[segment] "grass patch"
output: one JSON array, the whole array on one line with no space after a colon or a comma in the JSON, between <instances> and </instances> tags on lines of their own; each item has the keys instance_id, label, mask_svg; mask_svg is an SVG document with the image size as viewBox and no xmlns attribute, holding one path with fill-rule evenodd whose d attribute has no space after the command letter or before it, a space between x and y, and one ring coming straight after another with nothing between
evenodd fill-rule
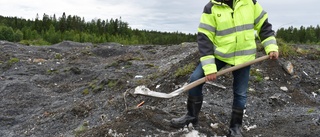
<instances>
[{"instance_id":1,"label":"grass patch","mask_svg":"<svg viewBox=\"0 0 320 137\"><path fill-rule=\"evenodd\" d=\"M19 42L21 44L31 46L29 45L43 46L47 46L52 44L42 39L37 39L39 40L23 40Z\"/></svg>"},{"instance_id":2,"label":"grass patch","mask_svg":"<svg viewBox=\"0 0 320 137\"><path fill-rule=\"evenodd\" d=\"M150 67L155 67L155 65L153 64L144 64L144 66L148 67L152 68Z\"/></svg>"},{"instance_id":3,"label":"grass patch","mask_svg":"<svg viewBox=\"0 0 320 137\"><path fill-rule=\"evenodd\" d=\"M113 88L117 86L118 82L117 80L109 80L107 84L107 85L109 88Z\"/></svg>"},{"instance_id":4,"label":"grass patch","mask_svg":"<svg viewBox=\"0 0 320 137\"><path fill-rule=\"evenodd\" d=\"M309 114L315 112L315 109L311 108L309 109L308 109L307 113Z\"/></svg>"},{"instance_id":5,"label":"grass patch","mask_svg":"<svg viewBox=\"0 0 320 137\"><path fill-rule=\"evenodd\" d=\"M8 60L7 64L8 62L8 66L11 66L16 63L20 61L18 58L10 58L12 59Z\"/></svg>"},{"instance_id":6,"label":"grass patch","mask_svg":"<svg viewBox=\"0 0 320 137\"><path fill-rule=\"evenodd\" d=\"M50 75L55 73L56 74L60 72L56 69L52 68L51 67L48 71L47 69L47 74Z\"/></svg>"},{"instance_id":7,"label":"grass patch","mask_svg":"<svg viewBox=\"0 0 320 137\"><path fill-rule=\"evenodd\" d=\"M112 62L111 64L107 64L105 67L105 69L109 68L110 67L118 67L119 65L120 64L116 61Z\"/></svg>"},{"instance_id":8,"label":"grass patch","mask_svg":"<svg viewBox=\"0 0 320 137\"><path fill-rule=\"evenodd\" d=\"M93 55L91 51L87 50L83 50L79 52L83 55L89 56Z\"/></svg>"},{"instance_id":9,"label":"grass patch","mask_svg":"<svg viewBox=\"0 0 320 137\"><path fill-rule=\"evenodd\" d=\"M80 136L81 134L88 130L89 124L89 123L90 122L87 121L83 122L83 124L79 126L79 127L74 130L74 133L76 137Z\"/></svg>"},{"instance_id":10,"label":"grass patch","mask_svg":"<svg viewBox=\"0 0 320 137\"><path fill-rule=\"evenodd\" d=\"M56 53L54 58L57 59L62 59L62 55L60 53Z\"/></svg>"},{"instance_id":11,"label":"grass patch","mask_svg":"<svg viewBox=\"0 0 320 137\"><path fill-rule=\"evenodd\" d=\"M105 85L107 84L106 80L99 81L97 80L93 80L93 81L89 83L88 87L83 90L82 93L83 95L87 95L91 93L90 92L94 93L98 93L104 90L105 89Z\"/></svg>"},{"instance_id":12,"label":"grass patch","mask_svg":"<svg viewBox=\"0 0 320 137\"><path fill-rule=\"evenodd\" d=\"M185 67L180 68L175 72L174 76L177 77L181 76L185 76L189 74L194 70L196 66L195 67L195 63L190 63L184 66Z\"/></svg>"},{"instance_id":13,"label":"grass patch","mask_svg":"<svg viewBox=\"0 0 320 137\"><path fill-rule=\"evenodd\" d=\"M21 60L17 58L11 58L5 62L0 61L0 65L4 64L3 65L2 68L4 69L8 69L12 67L14 64L19 62Z\"/></svg>"},{"instance_id":14,"label":"grass patch","mask_svg":"<svg viewBox=\"0 0 320 137\"><path fill-rule=\"evenodd\" d=\"M106 69L110 67L118 67L122 66L124 70L124 68L130 68L132 66L132 62L120 60L116 61L114 61L110 64L108 64L105 66L105 70Z\"/></svg>"},{"instance_id":15,"label":"grass patch","mask_svg":"<svg viewBox=\"0 0 320 137\"><path fill-rule=\"evenodd\" d=\"M263 74L255 69L251 69L250 71L250 75L254 77L255 77L254 83L255 82L262 82L263 80Z\"/></svg>"},{"instance_id":16,"label":"grass patch","mask_svg":"<svg viewBox=\"0 0 320 137\"><path fill-rule=\"evenodd\" d=\"M84 95L88 95L89 93L89 89L87 88L83 90L82 93Z\"/></svg>"},{"instance_id":17,"label":"grass patch","mask_svg":"<svg viewBox=\"0 0 320 137\"><path fill-rule=\"evenodd\" d=\"M287 57L292 56L296 56L298 55L294 48L295 47L290 46L281 39L277 39L277 43L279 47L279 52L280 56Z\"/></svg>"}]
</instances>

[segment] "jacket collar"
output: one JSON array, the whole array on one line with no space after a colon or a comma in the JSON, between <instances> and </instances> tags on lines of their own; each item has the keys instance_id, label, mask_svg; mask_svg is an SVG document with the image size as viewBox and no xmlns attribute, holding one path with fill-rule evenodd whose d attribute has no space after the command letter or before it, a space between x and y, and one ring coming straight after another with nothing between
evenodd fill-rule
<instances>
[{"instance_id":1,"label":"jacket collar","mask_svg":"<svg viewBox=\"0 0 320 137\"><path fill-rule=\"evenodd\" d=\"M223 4L225 0L210 0L215 3L219 3L223 2ZM234 0L237 1L241 1L239 0Z\"/></svg>"},{"instance_id":2,"label":"jacket collar","mask_svg":"<svg viewBox=\"0 0 320 137\"><path fill-rule=\"evenodd\" d=\"M220 5L224 5L227 6L227 3L226 5L225 0L212 0L210 1L214 4ZM233 3L237 3L243 1L241 0L231 0L236 2ZM235 6L235 5L234 4L234 6Z\"/></svg>"},{"instance_id":3,"label":"jacket collar","mask_svg":"<svg viewBox=\"0 0 320 137\"><path fill-rule=\"evenodd\" d=\"M212 0L210 1L214 4L221 5L225 5L225 3L226 5L225 0Z\"/></svg>"}]
</instances>

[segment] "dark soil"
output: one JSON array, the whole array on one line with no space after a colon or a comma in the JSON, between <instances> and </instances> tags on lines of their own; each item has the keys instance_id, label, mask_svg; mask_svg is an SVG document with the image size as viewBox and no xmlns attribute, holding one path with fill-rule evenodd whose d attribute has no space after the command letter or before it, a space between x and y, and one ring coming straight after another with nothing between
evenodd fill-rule
<instances>
[{"instance_id":1,"label":"dark soil","mask_svg":"<svg viewBox=\"0 0 320 137\"><path fill-rule=\"evenodd\" d=\"M183 115L186 111L186 104L187 92L183 93L173 98L165 99L133 94L137 86L144 85L154 91L169 93L179 88L188 82L190 73L180 76L175 75L178 70L191 63L198 64L199 56L196 43L183 43L179 45L162 46L158 45L143 45L125 46L115 43L92 44L88 43L79 43L67 41L52 46L28 46L4 41L0 41L0 137L70 137L74 136L89 137L101 137L112 136L116 137L155 136L163 137L190 136L226 136L231 112L232 90L232 77L230 73L219 77L216 83L223 85L226 89L206 84L203 89L205 95L202 109L200 113L200 126L197 130L191 126L179 129L170 126L170 119ZM320 127L313 123L320 114L320 83L319 46L293 45L296 49L304 49L312 52L290 57L281 57L278 61L268 60L252 65L252 72L248 94L247 108L245 114L243 128L243 135L250 137L318 137L320 133ZM289 74L284 70L283 64L289 60L294 66L294 74ZM257 56L263 56L264 52L260 51ZM145 103L138 107L141 102Z\"/></svg>"}]
</instances>

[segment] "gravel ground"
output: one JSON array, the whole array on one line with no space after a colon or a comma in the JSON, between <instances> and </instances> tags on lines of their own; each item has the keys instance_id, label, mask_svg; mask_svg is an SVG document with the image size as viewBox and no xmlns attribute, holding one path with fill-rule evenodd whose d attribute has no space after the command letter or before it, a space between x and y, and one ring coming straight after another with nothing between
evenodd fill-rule
<instances>
[{"instance_id":1,"label":"gravel ground","mask_svg":"<svg viewBox=\"0 0 320 137\"><path fill-rule=\"evenodd\" d=\"M203 107L200 113L200 128L196 130L191 126L180 129L172 128L169 123L170 119L185 114L187 93L183 93L173 98L165 99L133 94L135 87L144 85L154 91L169 93L182 86L188 82L190 72L180 76L175 75L178 70L189 64L197 64L199 56L196 43L183 43L179 45L164 46L158 45L137 45L125 46L115 43L104 43L100 44L82 43L67 41L52 46L28 46L4 41L0 41L0 136L13 137L64 137L81 136L85 137L126 136L130 137L139 136L222 136L226 135L231 112L232 86L232 74L226 74L219 77L215 83L223 85L225 89L208 84L204 85L204 98ZM319 46L293 45L297 50L303 49L314 52L291 57L281 58L277 61L268 60L252 65L252 72L248 94L248 99L243 128L244 135L250 137L317 137L320 133L320 127L313 123L320 115L320 85ZM293 66L294 74L288 74L282 66L289 61ZM263 52L259 52L256 56L264 56Z\"/></svg>"}]
</instances>

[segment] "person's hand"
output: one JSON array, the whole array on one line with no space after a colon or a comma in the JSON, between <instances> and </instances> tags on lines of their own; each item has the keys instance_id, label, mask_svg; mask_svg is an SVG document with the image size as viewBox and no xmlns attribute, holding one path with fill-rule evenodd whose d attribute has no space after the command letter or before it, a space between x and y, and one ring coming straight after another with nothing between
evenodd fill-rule
<instances>
[{"instance_id":1,"label":"person's hand","mask_svg":"<svg viewBox=\"0 0 320 137\"><path fill-rule=\"evenodd\" d=\"M270 53L269 51L269 55L270 59L278 59L279 53L275 51L271 51Z\"/></svg>"},{"instance_id":2,"label":"person's hand","mask_svg":"<svg viewBox=\"0 0 320 137\"><path fill-rule=\"evenodd\" d=\"M206 81L214 81L218 78L217 77L216 73L213 73L206 75L205 78Z\"/></svg>"}]
</instances>

